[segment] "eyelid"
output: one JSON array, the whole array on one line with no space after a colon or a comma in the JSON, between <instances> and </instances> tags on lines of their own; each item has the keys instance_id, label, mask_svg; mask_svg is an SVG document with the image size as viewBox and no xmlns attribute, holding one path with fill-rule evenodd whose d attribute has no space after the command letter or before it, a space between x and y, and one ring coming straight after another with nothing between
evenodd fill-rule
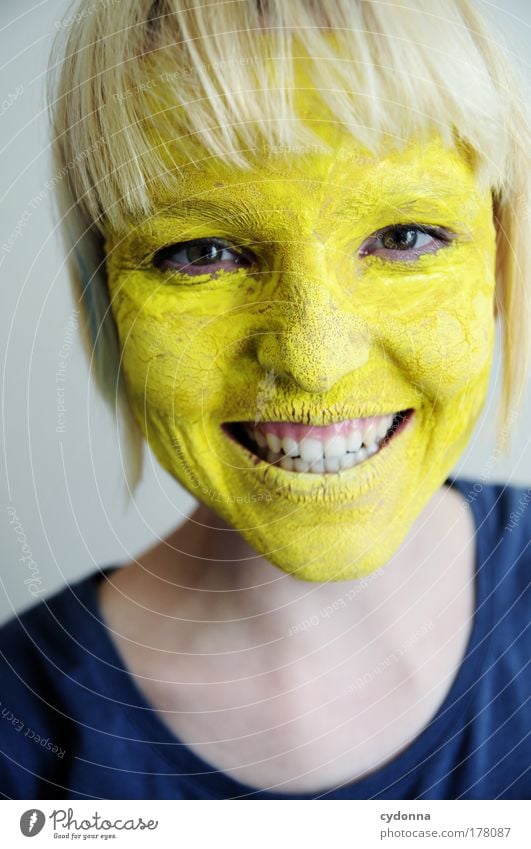
<instances>
[{"instance_id":1,"label":"eyelid","mask_svg":"<svg viewBox=\"0 0 531 849\"><path fill-rule=\"evenodd\" d=\"M240 256L249 256L250 252L248 246L236 245L221 237L208 236L183 241L171 242L164 246L159 247L146 256L145 260L156 266L155 260L158 255L166 251L168 252L173 249L174 253L191 247L198 244L203 244L207 245L212 244L221 250L229 250Z\"/></svg>"},{"instance_id":2,"label":"eyelid","mask_svg":"<svg viewBox=\"0 0 531 849\"><path fill-rule=\"evenodd\" d=\"M364 239L358 250L358 257L363 258L370 255L368 251L364 248L384 235L389 232L405 229L415 229L422 233L437 239L448 246L458 236L455 232L446 227L439 225L435 225L408 221L403 223L394 223L381 228L371 234L371 235ZM396 250L397 255L401 252ZM412 251L416 250L413 247ZM406 250L401 253L406 253Z\"/></svg>"},{"instance_id":3,"label":"eyelid","mask_svg":"<svg viewBox=\"0 0 531 849\"><path fill-rule=\"evenodd\" d=\"M394 223L381 228L370 235L368 238L377 238L387 232L400 229L417 229L429 235L434 235L439 238L448 240L449 241L457 235L454 232L440 225L424 224L411 221L407 221L403 223Z\"/></svg>"},{"instance_id":4,"label":"eyelid","mask_svg":"<svg viewBox=\"0 0 531 849\"><path fill-rule=\"evenodd\" d=\"M156 248L155 250L150 253L153 259L159 254L165 251L170 251L172 248L174 251L181 250L203 243L207 244L212 243L221 248L230 247L229 245L219 238L215 237L201 237L194 239L190 239L182 241L171 241L166 244Z\"/></svg>"}]
</instances>

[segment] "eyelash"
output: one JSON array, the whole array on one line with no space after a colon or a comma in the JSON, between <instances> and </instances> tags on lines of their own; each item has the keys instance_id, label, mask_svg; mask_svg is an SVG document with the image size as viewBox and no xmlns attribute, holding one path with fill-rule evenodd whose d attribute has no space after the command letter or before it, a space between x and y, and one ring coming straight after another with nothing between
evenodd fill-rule
<instances>
[{"instance_id":1,"label":"eyelash","mask_svg":"<svg viewBox=\"0 0 531 849\"><path fill-rule=\"evenodd\" d=\"M364 241L358 251L358 257L374 256L390 259L394 256L400 261L415 261L420 256L427 253L434 253L452 242L456 236L444 228L407 223L391 225L375 232ZM210 262L201 262L206 256L209 249L214 248L219 255L229 251L233 256L232 263L237 266L235 270L256 265L257 261L252 252L240 251L222 239L213 237L172 244L156 252L152 260L155 267L162 271L179 271L190 276L196 276L207 273L213 273L226 268L227 259ZM412 247L394 248L386 247L383 240L393 237L398 241L409 233L414 235ZM189 251L195 248L205 251L192 260L177 262L172 258L176 254ZM430 237L434 241L431 246L422 245L417 247L418 235Z\"/></svg>"},{"instance_id":2,"label":"eyelash","mask_svg":"<svg viewBox=\"0 0 531 849\"><path fill-rule=\"evenodd\" d=\"M358 255L361 259L367 256L374 256L388 258L392 255L397 255L400 261L414 261L423 254L434 253L441 248L449 245L456 236L444 227L422 225L410 223L392 225L377 231L365 240L359 250ZM405 249L396 249L386 248L384 244L378 247L377 242L393 234L402 234L415 231L415 241L412 247ZM428 249L422 250L426 245L419 247L415 246L419 235L432 238L433 244Z\"/></svg>"},{"instance_id":3,"label":"eyelash","mask_svg":"<svg viewBox=\"0 0 531 849\"><path fill-rule=\"evenodd\" d=\"M207 249L214 247L220 252L230 252L234 257L233 262L240 268L253 266L256 262L252 254L243 251L239 251L223 240L213 237L174 244L166 247L156 252L153 258L153 264L160 270L178 270L190 276L195 276L207 273L214 266L218 266L215 271L223 269L225 261L220 260L210 263L198 263L197 259L205 258ZM182 262L172 262L171 257L178 253L191 250L195 247L206 251L195 260Z\"/></svg>"}]
</instances>

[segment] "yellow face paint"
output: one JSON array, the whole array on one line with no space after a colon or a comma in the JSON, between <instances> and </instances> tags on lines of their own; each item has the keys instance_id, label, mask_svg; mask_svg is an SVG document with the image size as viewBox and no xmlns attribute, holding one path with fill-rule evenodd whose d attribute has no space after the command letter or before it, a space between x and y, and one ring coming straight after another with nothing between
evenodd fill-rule
<instances>
[{"instance_id":1,"label":"yellow face paint","mask_svg":"<svg viewBox=\"0 0 531 849\"><path fill-rule=\"evenodd\" d=\"M416 518L446 478L468 441L485 400L493 350L495 237L490 194L480 191L465 153L445 148L436 137L375 158L352 139L336 134L327 138L334 151L271 152L258 157L252 172L235 169L218 160L185 169L179 197L157 194L158 214L123 233L109 233L106 246L109 289L123 352L123 364L130 403L140 427L162 466L238 531L258 553L282 569L308 581L345 580L361 577L385 564L401 544ZM293 421L317 425L410 409L415 411L407 426L374 456L351 469L322 475L290 472L261 460L224 432L222 422ZM191 276L184 271L161 270L152 259L165 246L215 236L252 253L255 264ZM452 238L434 251L411 259L363 249L369 238L383 228L412 223L445 229Z\"/></svg>"}]
</instances>

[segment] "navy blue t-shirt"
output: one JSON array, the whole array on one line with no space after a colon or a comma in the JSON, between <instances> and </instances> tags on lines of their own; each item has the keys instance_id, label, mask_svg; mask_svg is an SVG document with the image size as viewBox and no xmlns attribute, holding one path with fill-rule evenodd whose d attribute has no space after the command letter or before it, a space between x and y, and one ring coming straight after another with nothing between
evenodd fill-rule
<instances>
[{"instance_id":1,"label":"navy blue t-shirt","mask_svg":"<svg viewBox=\"0 0 531 849\"><path fill-rule=\"evenodd\" d=\"M465 657L444 700L433 719L404 751L369 776L316 795L293 795L256 790L219 771L196 755L169 730L141 693L125 668L102 622L97 601L98 572L38 604L0 629L0 793L7 799L119 799L278 798L377 799L527 799L531 797L528 771L531 760L528 660L530 655L528 587L528 575L531 562L531 490L449 478L446 484L458 488L470 506L476 526L475 615Z\"/></svg>"}]
</instances>

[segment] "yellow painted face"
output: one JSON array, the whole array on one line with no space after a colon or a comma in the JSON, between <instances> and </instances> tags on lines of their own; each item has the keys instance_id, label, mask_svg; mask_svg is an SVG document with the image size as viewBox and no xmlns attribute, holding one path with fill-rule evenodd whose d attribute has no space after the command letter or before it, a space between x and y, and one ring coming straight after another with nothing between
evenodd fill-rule
<instances>
[{"instance_id":1,"label":"yellow painted face","mask_svg":"<svg viewBox=\"0 0 531 849\"><path fill-rule=\"evenodd\" d=\"M385 564L401 544L418 515L444 481L468 441L485 400L493 350L495 234L490 194L479 189L465 153L444 147L437 137L376 158L346 135L333 138L333 151L270 151L258 157L251 172L217 162L185 170L179 197L157 196L159 213L125 232L109 234L106 247L109 289L121 344L128 395L138 423L160 463L194 495L235 527L258 553L287 572L311 582L359 578ZM294 422L315 425L413 410L392 438L357 465L334 472L299 472L259 458L264 453L236 427L224 428L224 423L258 423L263 435L269 422Z\"/></svg>"}]
</instances>

